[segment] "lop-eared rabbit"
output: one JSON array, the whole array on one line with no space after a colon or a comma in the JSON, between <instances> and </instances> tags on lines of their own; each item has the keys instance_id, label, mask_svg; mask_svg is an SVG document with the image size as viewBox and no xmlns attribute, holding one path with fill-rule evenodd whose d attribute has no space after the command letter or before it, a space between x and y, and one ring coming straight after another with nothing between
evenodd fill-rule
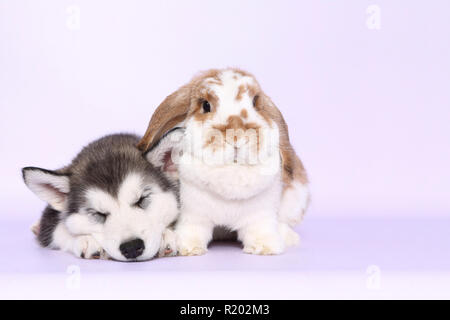
<instances>
[{"instance_id":1,"label":"lop-eared rabbit","mask_svg":"<svg viewBox=\"0 0 450 320\"><path fill-rule=\"evenodd\" d=\"M177 127L184 128L184 134L174 161L177 165L180 183L181 212L175 228L180 255L204 255L213 236L213 230L219 226L236 232L245 252L255 254L281 254L287 246L298 244L299 238L293 227L300 222L309 202L308 178L303 165L290 144L287 125L280 111L265 93L252 75L244 71L236 69L212 70L201 73L169 96L160 104L151 118L147 131L138 146L142 151L149 150L164 134Z\"/></svg>"}]
</instances>

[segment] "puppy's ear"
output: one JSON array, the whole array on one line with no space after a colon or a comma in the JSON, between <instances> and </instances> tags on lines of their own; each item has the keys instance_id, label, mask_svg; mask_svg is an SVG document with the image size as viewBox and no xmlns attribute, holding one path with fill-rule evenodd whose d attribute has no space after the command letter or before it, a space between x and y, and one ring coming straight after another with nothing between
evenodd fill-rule
<instances>
[{"instance_id":1,"label":"puppy's ear","mask_svg":"<svg viewBox=\"0 0 450 320\"><path fill-rule=\"evenodd\" d=\"M58 211L63 211L66 207L68 195L70 188L69 177L70 176L53 171L34 167L27 167L22 169L23 179L28 188L42 200L46 202L54 209Z\"/></svg>"},{"instance_id":2,"label":"puppy's ear","mask_svg":"<svg viewBox=\"0 0 450 320\"><path fill-rule=\"evenodd\" d=\"M176 127L169 131L148 150L145 154L146 159L155 167L168 174L171 175L177 172L177 156L179 152L181 152L180 146L181 140L184 135L184 128Z\"/></svg>"},{"instance_id":3,"label":"puppy's ear","mask_svg":"<svg viewBox=\"0 0 450 320\"><path fill-rule=\"evenodd\" d=\"M189 84L182 87L167 97L158 107L155 111L152 116L145 134L137 146L142 152L146 152L167 132L173 128L180 125L186 118L189 110L190 102L190 93L191 91L190 84Z\"/></svg>"}]
</instances>

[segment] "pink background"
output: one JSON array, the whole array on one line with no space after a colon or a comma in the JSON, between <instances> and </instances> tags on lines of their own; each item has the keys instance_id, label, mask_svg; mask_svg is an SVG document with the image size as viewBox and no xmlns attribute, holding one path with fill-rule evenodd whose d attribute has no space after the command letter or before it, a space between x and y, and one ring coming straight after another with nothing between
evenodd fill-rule
<instances>
[{"instance_id":1,"label":"pink background","mask_svg":"<svg viewBox=\"0 0 450 320\"><path fill-rule=\"evenodd\" d=\"M450 1L331 1L194 0L128 1L44 1L0 0L0 252L0 297L61 298L141 298L338 298L449 297L450 277L449 239L450 187ZM28 227L38 218L44 204L27 190L21 179L20 168L29 165L55 169L67 164L85 144L107 133L127 131L143 134L154 108L169 94L185 83L199 70L235 66L252 72L283 113L289 125L292 142L310 174L313 202L305 222L299 229L303 245L277 257L258 257L241 254L239 245L214 245L206 256L160 259L140 264L80 260L70 255L38 248ZM370 15L366 11L370 5L377 5L381 12L380 29L369 29L366 23ZM81 288L68 285L74 266L80 269L83 278ZM381 269L382 287L374 287L370 281L379 278ZM74 14L78 9L79 25Z\"/></svg>"},{"instance_id":2,"label":"pink background","mask_svg":"<svg viewBox=\"0 0 450 320\"><path fill-rule=\"evenodd\" d=\"M310 175L313 193L312 216L375 216L448 215L450 208L450 89L450 5L445 1L377 1L381 12L380 30L371 30L365 25L369 15L365 11L372 1L165 1L0 1L0 81L1 215L34 217L42 205L22 184L19 168L28 165L57 168L68 163L84 144L106 133L130 131L142 134L153 111L164 97L186 82L198 71L214 67L237 66L252 72L282 111L290 127L290 136ZM80 11L79 28L71 23L70 5L76 5Z\"/></svg>"}]
</instances>

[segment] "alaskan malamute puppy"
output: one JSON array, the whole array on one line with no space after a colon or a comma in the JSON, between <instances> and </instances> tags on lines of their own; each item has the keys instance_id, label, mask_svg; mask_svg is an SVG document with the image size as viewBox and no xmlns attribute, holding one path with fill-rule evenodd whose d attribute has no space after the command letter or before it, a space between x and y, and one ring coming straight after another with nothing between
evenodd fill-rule
<instances>
[{"instance_id":1,"label":"alaskan malamute puppy","mask_svg":"<svg viewBox=\"0 0 450 320\"><path fill-rule=\"evenodd\" d=\"M87 145L68 166L55 171L32 167L27 167L22 170L25 183L38 197L48 203L39 222L34 228L39 243L44 247L71 252L80 258L110 258L123 261L140 261L150 259L158 255L176 254L176 240L168 227L177 219L179 207L179 184L167 174L171 164L164 161L171 150L168 133L154 148L144 155L136 148L139 137L129 134L118 134L106 136Z\"/></svg>"}]
</instances>

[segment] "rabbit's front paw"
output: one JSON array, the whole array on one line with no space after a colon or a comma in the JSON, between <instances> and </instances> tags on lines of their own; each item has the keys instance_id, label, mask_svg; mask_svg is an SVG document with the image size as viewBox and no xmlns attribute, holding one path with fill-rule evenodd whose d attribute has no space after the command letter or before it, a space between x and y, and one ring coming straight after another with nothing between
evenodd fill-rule
<instances>
[{"instance_id":1,"label":"rabbit's front paw","mask_svg":"<svg viewBox=\"0 0 450 320\"><path fill-rule=\"evenodd\" d=\"M282 238L277 234L256 234L252 235L247 235L245 242L244 240L244 245L243 252L245 253L261 255L275 255L280 254L284 252L284 244Z\"/></svg>"},{"instance_id":2,"label":"rabbit's front paw","mask_svg":"<svg viewBox=\"0 0 450 320\"><path fill-rule=\"evenodd\" d=\"M208 244L211 239L213 230L211 225L199 222L194 224L179 224L176 230L178 245L178 253L183 256L187 256L202 255L206 253Z\"/></svg>"},{"instance_id":3,"label":"rabbit's front paw","mask_svg":"<svg viewBox=\"0 0 450 320\"><path fill-rule=\"evenodd\" d=\"M191 238L184 238L179 240L179 254L183 256L187 256L202 255L206 253L207 251L207 246L204 242L199 239L194 237L189 237Z\"/></svg>"}]
</instances>

